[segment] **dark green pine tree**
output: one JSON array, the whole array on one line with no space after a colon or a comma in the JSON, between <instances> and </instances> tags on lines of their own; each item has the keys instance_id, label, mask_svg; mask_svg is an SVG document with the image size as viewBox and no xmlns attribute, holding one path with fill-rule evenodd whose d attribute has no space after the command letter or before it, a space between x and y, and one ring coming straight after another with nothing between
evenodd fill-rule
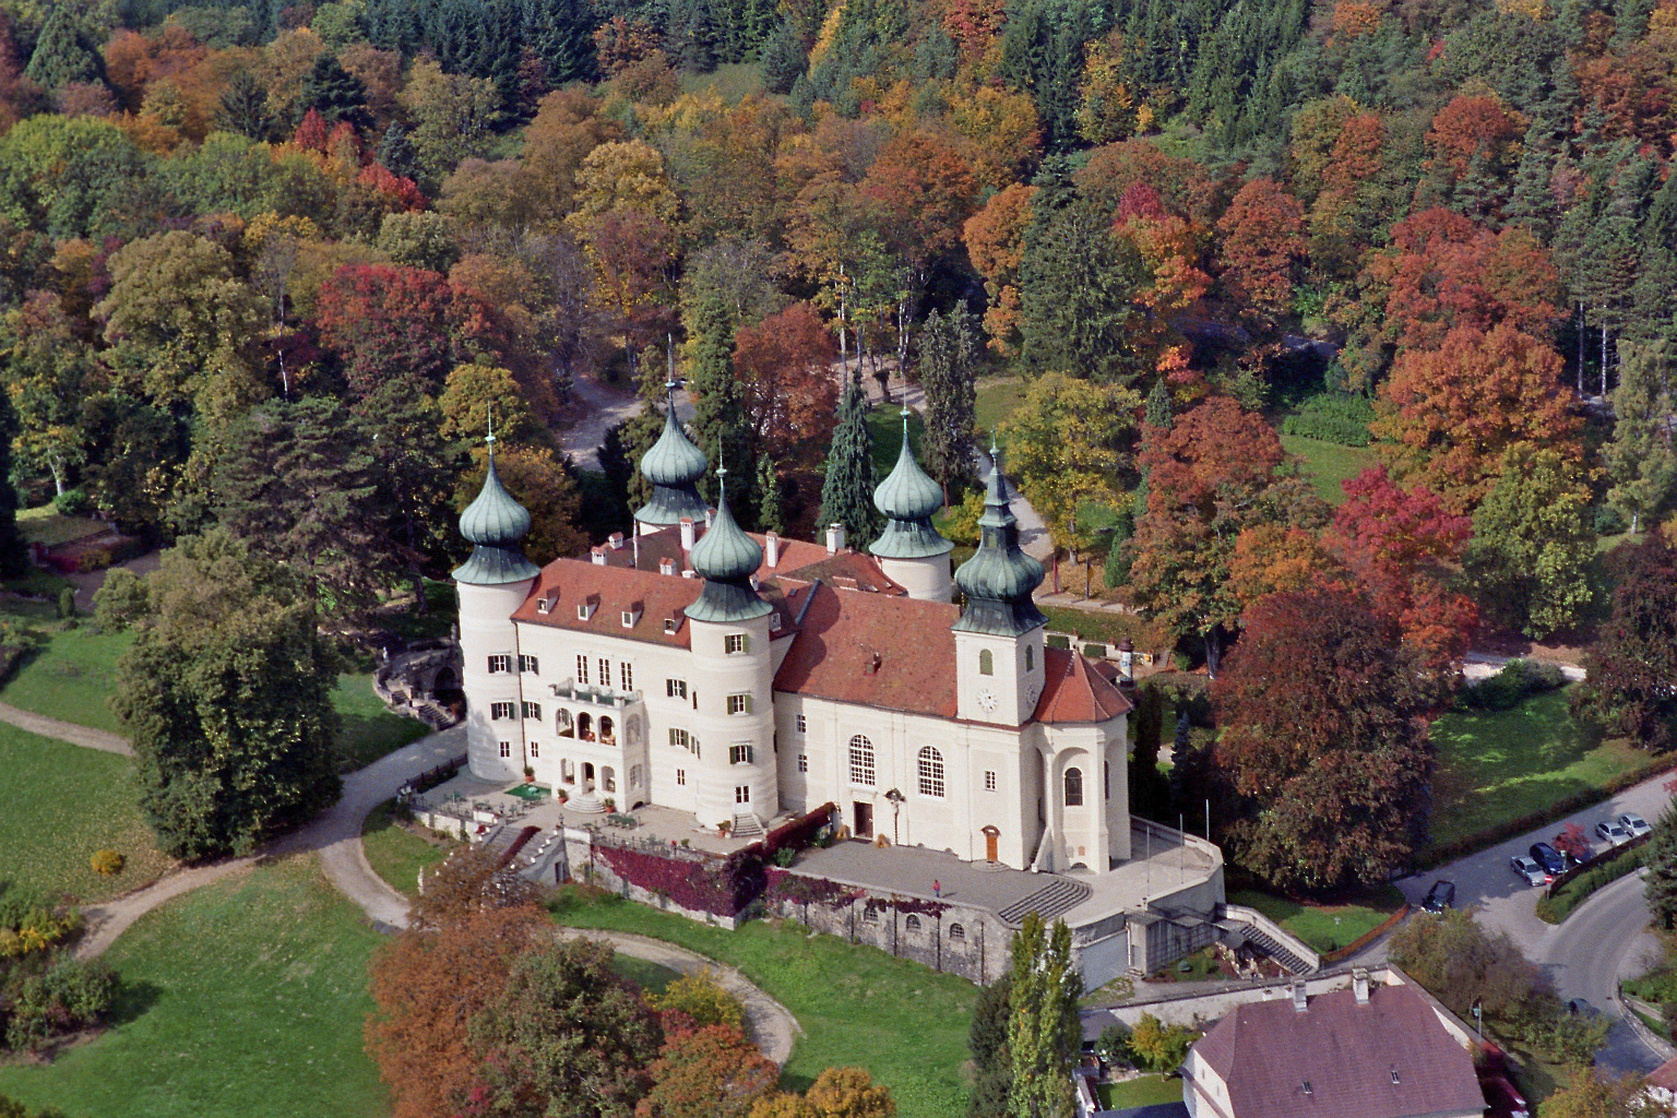
<instances>
[{"instance_id":1,"label":"dark green pine tree","mask_svg":"<svg viewBox=\"0 0 1677 1118\"><path fill-rule=\"evenodd\" d=\"M377 154L378 162L393 174L401 177L414 178L418 172L417 154L405 129L398 122L391 122L380 142Z\"/></svg>"},{"instance_id":2,"label":"dark green pine tree","mask_svg":"<svg viewBox=\"0 0 1677 1118\"><path fill-rule=\"evenodd\" d=\"M349 73L333 55L323 53L317 57L302 85L297 107L298 121L311 109L316 109L329 126L345 120L360 133L372 126L373 118L367 106L365 86L360 79Z\"/></svg>"},{"instance_id":3,"label":"dark green pine tree","mask_svg":"<svg viewBox=\"0 0 1677 1118\"><path fill-rule=\"evenodd\" d=\"M1145 422L1150 426L1161 429L1169 429L1173 423L1173 402L1168 386L1162 376L1154 381L1145 402Z\"/></svg>"},{"instance_id":4,"label":"dark green pine tree","mask_svg":"<svg viewBox=\"0 0 1677 1118\"><path fill-rule=\"evenodd\" d=\"M29 566L28 549L16 523L17 497L10 479L12 475L12 439L18 423L5 392L0 391L0 578L18 578L27 573Z\"/></svg>"},{"instance_id":5,"label":"dark green pine tree","mask_svg":"<svg viewBox=\"0 0 1677 1118\"><path fill-rule=\"evenodd\" d=\"M805 75L808 59L806 48L790 18L782 20L761 45L758 58L768 92L785 95L791 93L795 84Z\"/></svg>"},{"instance_id":6,"label":"dark green pine tree","mask_svg":"<svg viewBox=\"0 0 1677 1118\"><path fill-rule=\"evenodd\" d=\"M760 531L783 533L786 527L780 480L773 458L769 454L758 452L755 485L757 505L757 526Z\"/></svg>"},{"instance_id":7,"label":"dark green pine tree","mask_svg":"<svg viewBox=\"0 0 1677 1118\"><path fill-rule=\"evenodd\" d=\"M843 524L850 545L859 547L874 538L878 531L878 514L872 500L876 482L867 419L869 411L865 392L859 379L852 379L842 395L834 436L825 466L819 525Z\"/></svg>"},{"instance_id":8,"label":"dark green pine tree","mask_svg":"<svg viewBox=\"0 0 1677 1118\"><path fill-rule=\"evenodd\" d=\"M1013 1080L1011 1055L1008 1043L1008 1024L1011 1012L1011 972L1004 972L998 980L980 991L969 1030L969 1045L975 1067L975 1083L969 1102L968 1118L1010 1118L1007 1103Z\"/></svg>"},{"instance_id":9,"label":"dark green pine tree","mask_svg":"<svg viewBox=\"0 0 1677 1118\"><path fill-rule=\"evenodd\" d=\"M1647 876L1645 886L1645 894L1654 917L1659 926L1667 930L1677 928L1677 805L1667 808L1655 824L1646 852Z\"/></svg>"},{"instance_id":10,"label":"dark green pine tree","mask_svg":"<svg viewBox=\"0 0 1677 1118\"><path fill-rule=\"evenodd\" d=\"M45 20L24 73L25 77L52 92L74 82L97 82L102 80L102 67L98 53L90 47L76 12L78 5L60 1Z\"/></svg>"},{"instance_id":11,"label":"dark green pine tree","mask_svg":"<svg viewBox=\"0 0 1677 1118\"><path fill-rule=\"evenodd\" d=\"M231 79L227 88L221 96L215 118L215 125L220 130L239 133L255 141L266 142L274 136L277 122L268 109L266 88L249 70L240 70Z\"/></svg>"},{"instance_id":12,"label":"dark green pine tree","mask_svg":"<svg viewBox=\"0 0 1677 1118\"><path fill-rule=\"evenodd\" d=\"M1553 235L1556 207L1556 202L1550 187L1554 164L1558 154L1555 138L1555 121L1540 115L1527 127L1505 214L1509 221L1524 224L1546 243Z\"/></svg>"},{"instance_id":13,"label":"dark green pine tree","mask_svg":"<svg viewBox=\"0 0 1677 1118\"><path fill-rule=\"evenodd\" d=\"M525 42L546 64L550 81L556 86L579 80L590 80L595 76L597 60L592 35L599 20L588 0L522 0L521 20Z\"/></svg>"},{"instance_id":14,"label":"dark green pine tree","mask_svg":"<svg viewBox=\"0 0 1677 1118\"><path fill-rule=\"evenodd\" d=\"M963 304L944 317L934 310L929 314L921 331L920 383L925 394L925 425L922 446L927 472L945 488L946 500L958 502L960 493L975 481L971 434L975 423L977 334L972 317Z\"/></svg>"}]
</instances>

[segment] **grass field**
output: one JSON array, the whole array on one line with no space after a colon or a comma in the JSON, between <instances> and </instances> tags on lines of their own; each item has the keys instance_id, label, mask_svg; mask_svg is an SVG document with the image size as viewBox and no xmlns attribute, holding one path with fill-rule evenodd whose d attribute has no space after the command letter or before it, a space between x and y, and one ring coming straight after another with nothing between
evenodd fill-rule
<instances>
[{"instance_id":1,"label":"grass field","mask_svg":"<svg viewBox=\"0 0 1677 1118\"><path fill-rule=\"evenodd\" d=\"M1298 436L1282 435L1281 440L1284 449L1300 461L1301 472L1315 484L1322 497L1330 504L1337 507L1346 501L1340 483L1355 477L1369 466L1377 464L1374 454L1369 448L1347 447Z\"/></svg>"},{"instance_id":2,"label":"grass field","mask_svg":"<svg viewBox=\"0 0 1677 1118\"><path fill-rule=\"evenodd\" d=\"M1304 905L1253 890L1239 891L1228 896L1229 903L1248 906L1268 916L1318 952L1327 952L1346 946L1382 923L1402 907L1405 900L1396 888L1388 886L1356 900L1338 904Z\"/></svg>"},{"instance_id":3,"label":"grass field","mask_svg":"<svg viewBox=\"0 0 1677 1118\"><path fill-rule=\"evenodd\" d=\"M53 1105L78 1118L198 1118L205 1115L276 1118L315 1114L346 1118L378 1118L389 1113L384 1091L362 1046L362 1024L372 1005L366 990L366 963L380 936L365 925L360 912L325 883L312 856L299 856L199 890L145 916L106 955L122 978L124 991L112 1030L43 1067L0 1067L0 1091L34 1107Z\"/></svg>"},{"instance_id":4,"label":"grass field","mask_svg":"<svg viewBox=\"0 0 1677 1118\"><path fill-rule=\"evenodd\" d=\"M1167 1078L1151 1074L1144 1074L1136 1078L1113 1084L1101 1084L1096 1087L1102 1109L1122 1109L1182 1102L1182 1082L1181 1078Z\"/></svg>"},{"instance_id":5,"label":"grass field","mask_svg":"<svg viewBox=\"0 0 1677 1118\"><path fill-rule=\"evenodd\" d=\"M364 849L369 863L376 874L394 888L411 897L417 894L418 875L421 869L441 862L455 846L441 843L433 843L395 824L391 816L391 805L388 801L370 813L363 826Z\"/></svg>"},{"instance_id":6,"label":"grass field","mask_svg":"<svg viewBox=\"0 0 1677 1118\"><path fill-rule=\"evenodd\" d=\"M342 721L338 742L343 772L358 769L426 735L430 730L423 722L391 712L372 689L372 673L341 675L333 695L333 703Z\"/></svg>"},{"instance_id":7,"label":"grass field","mask_svg":"<svg viewBox=\"0 0 1677 1118\"><path fill-rule=\"evenodd\" d=\"M986 440L995 431L997 426L1015 412L1023 402L1027 384L1024 378L1015 377L981 379L976 387L975 414L975 426Z\"/></svg>"},{"instance_id":8,"label":"grass field","mask_svg":"<svg viewBox=\"0 0 1677 1118\"><path fill-rule=\"evenodd\" d=\"M16 517L18 528L26 541L50 547L95 535L106 530L106 525L90 518L60 515L51 503L37 508L17 511Z\"/></svg>"},{"instance_id":9,"label":"grass field","mask_svg":"<svg viewBox=\"0 0 1677 1118\"><path fill-rule=\"evenodd\" d=\"M977 989L968 981L832 937L808 934L801 927L753 921L734 933L611 898L589 901L569 889L561 895L556 919L570 926L630 931L665 939L735 967L787 1007L806 1031L785 1070L783 1084L802 1091L827 1066L861 1066L890 1088L901 1118L945 1118L965 1112L969 1090L961 1069L968 1057L966 1042Z\"/></svg>"},{"instance_id":10,"label":"grass field","mask_svg":"<svg viewBox=\"0 0 1677 1118\"><path fill-rule=\"evenodd\" d=\"M43 644L26 656L10 681L0 691L0 700L31 712L103 730L120 733L121 727L107 700L115 691L118 657L132 644L132 633L105 634L84 623L75 628L46 632Z\"/></svg>"},{"instance_id":11,"label":"grass field","mask_svg":"<svg viewBox=\"0 0 1677 1118\"><path fill-rule=\"evenodd\" d=\"M127 891L156 878L171 863L156 847L136 805L134 765L130 759L42 738L0 723L0 849L0 878L59 894L67 893L84 901L102 900ZM95 873L88 864L91 853L105 847L122 853L127 863L121 874L106 878Z\"/></svg>"},{"instance_id":12,"label":"grass field","mask_svg":"<svg viewBox=\"0 0 1677 1118\"><path fill-rule=\"evenodd\" d=\"M877 480L883 481L894 467L900 452L902 436L901 406L896 404L879 404L868 413L868 426L874 467ZM919 413L911 413L909 420L910 440L923 469L926 465L919 453L924 425Z\"/></svg>"},{"instance_id":13,"label":"grass field","mask_svg":"<svg viewBox=\"0 0 1677 1118\"><path fill-rule=\"evenodd\" d=\"M1536 696L1510 711L1490 713L1448 713L1434 722L1431 735L1438 749L1438 770L1434 779L1433 843L1451 842L1504 821L1532 813L1568 794L1604 786L1608 780L1645 762L1648 757L1620 739L1593 747L1568 715L1568 688Z\"/></svg>"}]
</instances>

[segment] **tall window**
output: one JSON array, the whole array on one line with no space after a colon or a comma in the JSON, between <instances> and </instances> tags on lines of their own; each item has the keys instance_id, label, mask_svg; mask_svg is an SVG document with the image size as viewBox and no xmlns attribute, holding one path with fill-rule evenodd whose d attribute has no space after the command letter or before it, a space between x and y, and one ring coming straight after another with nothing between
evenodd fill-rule
<instances>
[{"instance_id":1,"label":"tall window","mask_svg":"<svg viewBox=\"0 0 1677 1118\"><path fill-rule=\"evenodd\" d=\"M750 764L753 760L753 746L749 743L735 743L730 746L730 764Z\"/></svg>"},{"instance_id":2,"label":"tall window","mask_svg":"<svg viewBox=\"0 0 1677 1118\"><path fill-rule=\"evenodd\" d=\"M1067 769L1064 775L1064 806L1082 806L1084 801L1083 776L1080 769L1074 767Z\"/></svg>"},{"instance_id":3,"label":"tall window","mask_svg":"<svg viewBox=\"0 0 1677 1118\"><path fill-rule=\"evenodd\" d=\"M588 684L590 681L589 668L589 662L586 656L579 654L576 658L576 666L577 682L580 684Z\"/></svg>"},{"instance_id":4,"label":"tall window","mask_svg":"<svg viewBox=\"0 0 1677 1118\"><path fill-rule=\"evenodd\" d=\"M849 741L849 766L851 783L860 785L873 786L876 780L875 755L873 745L866 736L856 735Z\"/></svg>"},{"instance_id":5,"label":"tall window","mask_svg":"<svg viewBox=\"0 0 1677 1118\"><path fill-rule=\"evenodd\" d=\"M672 698L678 698L684 700L688 698L688 685L686 679L666 678L666 696Z\"/></svg>"},{"instance_id":6,"label":"tall window","mask_svg":"<svg viewBox=\"0 0 1677 1118\"><path fill-rule=\"evenodd\" d=\"M807 716L801 713L796 715L795 724L796 732L801 734L807 732Z\"/></svg>"},{"instance_id":7,"label":"tall window","mask_svg":"<svg viewBox=\"0 0 1677 1118\"><path fill-rule=\"evenodd\" d=\"M539 673L539 667L538 658L534 656L521 654L518 659L519 661L519 670L522 672L535 673Z\"/></svg>"},{"instance_id":8,"label":"tall window","mask_svg":"<svg viewBox=\"0 0 1677 1118\"><path fill-rule=\"evenodd\" d=\"M515 705L511 702L493 702L491 706L491 718L495 720L510 719L515 716Z\"/></svg>"},{"instance_id":9,"label":"tall window","mask_svg":"<svg viewBox=\"0 0 1677 1118\"><path fill-rule=\"evenodd\" d=\"M979 674L988 676L994 674L993 654L991 650L987 649L982 649L979 653Z\"/></svg>"},{"instance_id":10,"label":"tall window","mask_svg":"<svg viewBox=\"0 0 1677 1118\"><path fill-rule=\"evenodd\" d=\"M945 796L945 776L944 763L939 751L927 745L918 752L918 784L920 795L940 797Z\"/></svg>"},{"instance_id":11,"label":"tall window","mask_svg":"<svg viewBox=\"0 0 1677 1118\"><path fill-rule=\"evenodd\" d=\"M986 791L991 792L997 791L998 783L997 778L997 774L995 770L986 770L984 774L984 787Z\"/></svg>"},{"instance_id":12,"label":"tall window","mask_svg":"<svg viewBox=\"0 0 1677 1118\"><path fill-rule=\"evenodd\" d=\"M542 719L542 712L540 704L536 702L524 701L522 704L522 713L524 718L538 720Z\"/></svg>"},{"instance_id":13,"label":"tall window","mask_svg":"<svg viewBox=\"0 0 1677 1118\"><path fill-rule=\"evenodd\" d=\"M1027 644L1025 647L1025 667L1027 671L1034 669L1034 646Z\"/></svg>"},{"instance_id":14,"label":"tall window","mask_svg":"<svg viewBox=\"0 0 1677 1118\"><path fill-rule=\"evenodd\" d=\"M532 741L528 743L529 754L532 759L539 758L539 742Z\"/></svg>"},{"instance_id":15,"label":"tall window","mask_svg":"<svg viewBox=\"0 0 1677 1118\"><path fill-rule=\"evenodd\" d=\"M687 782L687 777L686 770L678 768L675 773L675 782L677 786L685 786Z\"/></svg>"},{"instance_id":16,"label":"tall window","mask_svg":"<svg viewBox=\"0 0 1677 1118\"><path fill-rule=\"evenodd\" d=\"M735 796L737 805L750 804L750 785L735 786Z\"/></svg>"},{"instance_id":17,"label":"tall window","mask_svg":"<svg viewBox=\"0 0 1677 1118\"><path fill-rule=\"evenodd\" d=\"M628 662L619 662L619 669L620 689L626 692L633 691L633 678L632 665Z\"/></svg>"},{"instance_id":18,"label":"tall window","mask_svg":"<svg viewBox=\"0 0 1677 1118\"><path fill-rule=\"evenodd\" d=\"M510 672L512 668L512 659L510 655L490 655L488 659L488 671L492 673L503 672Z\"/></svg>"},{"instance_id":19,"label":"tall window","mask_svg":"<svg viewBox=\"0 0 1677 1118\"><path fill-rule=\"evenodd\" d=\"M505 759L511 757L512 746L510 741L501 741L499 744L499 752L501 757Z\"/></svg>"},{"instance_id":20,"label":"tall window","mask_svg":"<svg viewBox=\"0 0 1677 1118\"><path fill-rule=\"evenodd\" d=\"M808 755L800 752L797 756L797 771L801 773L807 773L809 769Z\"/></svg>"},{"instance_id":21,"label":"tall window","mask_svg":"<svg viewBox=\"0 0 1677 1118\"><path fill-rule=\"evenodd\" d=\"M641 783L642 766L638 765L631 765L629 769L629 786L631 789L638 788Z\"/></svg>"},{"instance_id":22,"label":"tall window","mask_svg":"<svg viewBox=\"0 0 1677 1118\"><path fill-rule=\"evenodd\" d=\"M609 687L611 680L610 661L603 657L598 659L598 676L601 686Z\"/></svg>"},{"instance_id":23,"label":"tall window","mask_svg":"<svg viewBox=\"0 0 1677 1118\"><path fill-rule=\"evenodd\" d=\"M685 748L690 748L691 739L688 731L682 728L673 727L669 728L669 745Z\"/></svg>"},{"instance_id":24,"label":"tall window","mask_svg":"<svg viewBox=\"0 0 1677 1118\"><path fill-rule=\"evenodd\" d=\"M747 693L731 694L727 698L727 713L731 715L747 714L751 713L751 695Z\"/></svg>"}]
</instances>

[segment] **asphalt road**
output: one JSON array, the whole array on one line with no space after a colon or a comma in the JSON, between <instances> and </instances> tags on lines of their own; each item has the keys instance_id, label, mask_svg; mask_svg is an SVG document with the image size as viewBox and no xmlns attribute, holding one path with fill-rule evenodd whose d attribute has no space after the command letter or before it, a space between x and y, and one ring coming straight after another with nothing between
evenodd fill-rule
<instances>
[{"instance_id":1,"label":"asphalt road","mask_svg":"<svg viewBox=\"0 0 1677 1118\"><path fill-rule=\"evenodd\" d=\"M1673 1053L1653 1046L1634 1031L1617 996L1618 980L1641 973L1657 954L1657 942L1646 929L1649 919L1639 875L1620 880L1599 891L1558 927L1539 921L1534 910L1542 888L1529 886L1510 869L1510 857L1526 852L1535 841L1550 841L1568 823L1578 823L1593 840L1595 823L1625 811L1635 811L1654 823L1672 798L1663 785L1673 777L1665 774L1626 790L1604 803L1435 870L1397 882L1409 901L1417 904L1435 879L1446 878L1457 884L1457 907L1476 907L1479 921L1490 930L1505 932L1527 957L1545 967L1562 999L1580 999L1615 1019L1608 1043L1598 1055L1598 1064L1617 1072L1650 1072Z\"/></svg>"}]
</instances>

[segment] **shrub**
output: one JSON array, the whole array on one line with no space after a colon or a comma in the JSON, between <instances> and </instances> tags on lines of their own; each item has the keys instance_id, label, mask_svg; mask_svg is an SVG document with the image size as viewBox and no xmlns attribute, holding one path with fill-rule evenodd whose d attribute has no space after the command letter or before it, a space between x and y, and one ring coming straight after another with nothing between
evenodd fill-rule
<instances>
[{"instance_id":1,"label":"shrub","mask_svg":"<svg viewBox=\"0 0 1677 1118\"><path fill-rule=\"evenodd\" d=\"M1511 709L1532 695L1557 689L1566 683L1564 673L1556 664L1513 658L1496 675L1463 687L1458 695L1458 705L1463 709L1502 711Z\"/></svg>"},{"instance_id":2,"label":"shrub","mask_svg":"<svg viewBox=\"0 0 1677 1118\"><path fill-rule=\"evenodd\" d=\"M1559 924L1589 896L1609 883L1634 872L1644 864L1646 845L1627 851L1584 872L1555 889L1537 902L1536 913L1540 919L1552 924Z\"/></svg>"},{"instance_id":3,"label":"shrub","mask_svg":"<svg viewBox=\"0 0 1677 1118\"><path fill-rule=\"evenodd\" d=\"M1282 433L1344 446L1365 447L1370 443L1369 423L1375 418L1371 401L1365 396L1323 392L1311 396L1302 401L1296 413L1283 420Z\"/></svg>"},{"instance_id":4,"label":"shrub","mask_svg":"<svg viewBox=\"0 0 1677 1118\"><path fill-rule=\"evenodd\" d=\"M57 602L57 616L62 619L68 619L77 617L77 610L74 587L66 586L60 590Z\"/></svg>"},{"instance_id":5,"label":"shrub","mask_svg":"<svg viewBox=\"0 0 1677 1118\"><path fill-rule=\"evenodd\" d=\"M53 1037L71 1033L101 1022L115 999L117 984L114 974L102 964L60 959L41 974L22 977L7 985L10 1012L5 1031L5 1045L15 1050L38 1050Z\"/></svg>"},{"instance_id":6,"label":"shrub","mask_svg":"<svg viewBox=\"0 0 1677 1118\"><path fill-rule=\"evenodd\" d=\"M670 982L662 993L649 996L647 1000L656 1010L678 1012L686 1015L699 1027L722 1025L744 1031L747 1016L741 1003L724 989L708 969L680 977Z\"/></svg>"},{"instance_id":7,"label":"shrub","mask_svg":"<svg viewBox=\"0 0 1677 1118\"><path fill-rule=\"evenodd\" d=\"M86 492L79 488L72 488L56 495L53 501L54 508L60 514L66 516L82 516L91 510L91 501Z\"/></svg>"},{"instance_id":8,"label":"shrub","mask_svg":"<svg viewBox=\"0 0 1677 1118\"><path fill-rule=\"evenodd\" d=\"M90 859L90 866L97 873L103 876L114 876L122 872L125 864L124 855L114 850L106 848L95 851Z\"/></svg>"}]
</instances>

